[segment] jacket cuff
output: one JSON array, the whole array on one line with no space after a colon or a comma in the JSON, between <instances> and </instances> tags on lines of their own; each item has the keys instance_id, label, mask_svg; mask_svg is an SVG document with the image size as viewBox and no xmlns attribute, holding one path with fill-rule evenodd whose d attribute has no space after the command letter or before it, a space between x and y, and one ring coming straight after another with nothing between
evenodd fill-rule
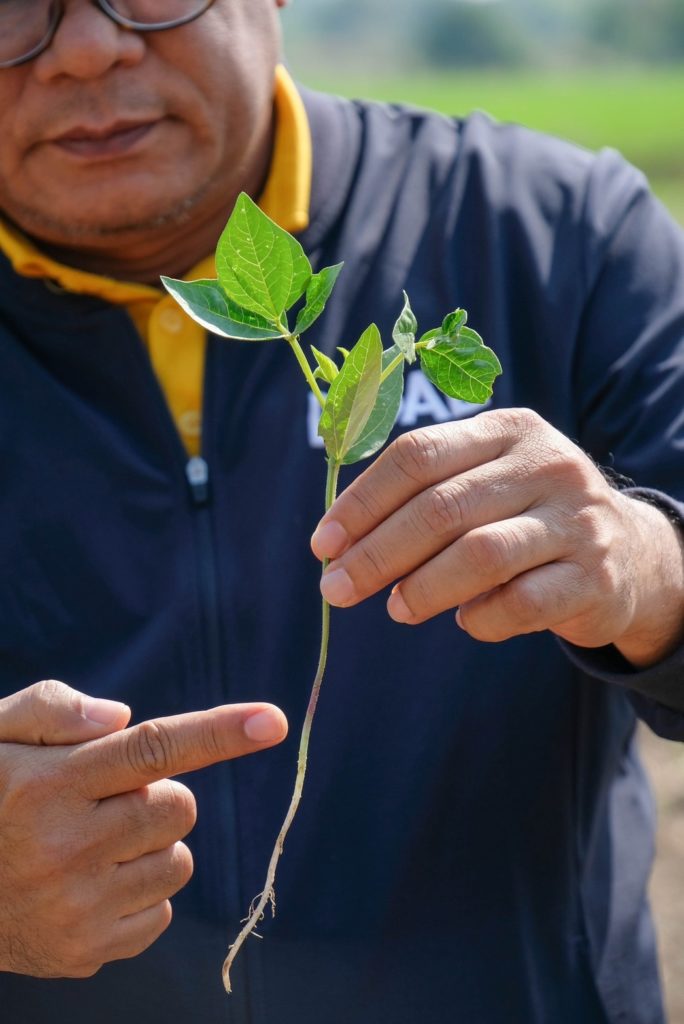
<instances>
[{"instance_id":1,"label":"jacket cuff","mask_svg":"<svg viewBox=\"0 0 684 1024\"><path fill-rule=\"evenodd\" d=\"M684 712L684 643L665 659L645 669L634 668L612 645L596 649L579 648L562 640L558 641L569 658L582 672L604 682L619 685L676 712Z\"/></svg>"},{"instance_id":2,"label":"jacket cuff","mask_svg":"<svg viewBox=\"0 0 684 1024\"><path fill-rule=\"evenodd\" d=\"M666 658L645 669L636 668L612 645L596 649L581 648L559 639L561 646L574 664L585 673L605 682L619 685L675 712L684 712L684 642ZM620 490L627 495L653 505L661 510L681 531L684 538L684 505L667 495L654 489L631 486L619 486Z\"/></svg>"}]
</instances>

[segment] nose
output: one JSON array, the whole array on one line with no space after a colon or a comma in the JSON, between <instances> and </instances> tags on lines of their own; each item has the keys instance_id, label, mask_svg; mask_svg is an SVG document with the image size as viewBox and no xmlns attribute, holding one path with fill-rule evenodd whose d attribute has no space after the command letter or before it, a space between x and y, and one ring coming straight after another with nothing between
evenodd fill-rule
<instances>
[{"instance_id":1,"label":"nose","mask_svg":"<svg viewBox=\"0 0 684 1024\"><path fill-rule=\"evenodd\" d=\"M131 66L139 62L144 55L146 44L141 34L122 28L105 15L91 0L64 0L64 13L49 47L34 62L34 71L37 78L45 84L62 76L85 80L99 78L116 66Z\"/></svg>"}]
</instances>

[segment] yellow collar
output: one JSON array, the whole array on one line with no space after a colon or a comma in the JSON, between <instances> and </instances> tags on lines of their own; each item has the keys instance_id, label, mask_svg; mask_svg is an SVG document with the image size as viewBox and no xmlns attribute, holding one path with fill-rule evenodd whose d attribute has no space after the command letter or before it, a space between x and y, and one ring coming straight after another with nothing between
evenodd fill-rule
<instances>
[{"instance_id":1,"label":"yellow collar","mask_svg":"<svg viewBox=\"0 0 684 1024\"><path fill-rule=\"evenodd\" d=\"M261 208L284 229L293 232L300 232L308 226L312 170L312 147L310 130L304 105L288 72L281 64L276 70L274 97L276 122L273 153L268 177L259 201ZM121 281L69 267L45 255L23 234L0 220L0 248L10 260L16 272L26 277L48 277L67 291L97 296L113 303L124 305L159 296L158 290L152 286ZM188 277L213 276L213 270L207 274L211 261L209 257L192 270Z\"/></svg>"}]
</instances>

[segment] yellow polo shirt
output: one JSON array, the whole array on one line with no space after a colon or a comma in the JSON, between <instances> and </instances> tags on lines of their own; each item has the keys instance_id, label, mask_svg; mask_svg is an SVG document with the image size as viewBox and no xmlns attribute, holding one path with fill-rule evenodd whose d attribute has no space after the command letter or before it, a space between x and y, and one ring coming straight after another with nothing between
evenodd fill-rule
<instances>
[{"instance_id":1,"label":"yellow polo shirt","mask_svg":"<svg viewBox=\"0 0 684 1024\"><path fill-rule=\"evenodd\" d=\"M202 396L206 341L205 331L185 314L162 288L116 280L73 268L47 257L21 233L0 221L0 247L10 260L15 270L24 276L49 278L68 291L97 296L112 303L126 306L147 348L151 362L165 395L173 418L190 456L199 454L201 445ZM286 230L293 233L304 230L308 224L312 166L312 147L308 119L301 99L285 67L279 66L276 72L275 89L276 124L272 159L268 177L259 201L260 208ZM186 280L216 277L213 255L204 259L186 275Z\"/></svg>"}]
</instances>

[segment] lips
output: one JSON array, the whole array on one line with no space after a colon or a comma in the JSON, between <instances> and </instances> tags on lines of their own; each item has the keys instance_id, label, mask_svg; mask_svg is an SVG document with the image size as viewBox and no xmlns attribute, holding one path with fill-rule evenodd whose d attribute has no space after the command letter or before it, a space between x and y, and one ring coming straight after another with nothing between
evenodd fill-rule
<instances>
[{"instance_id":1,"label":"lips","mask_svg":"<svg viewBox=\"0 0 684 1024\"><path fill-rule=\"evenodd\" d=\"M118 121L106 127L92 127L82 125L71 127L48 141L64 152L76 157L91 159L105 158L124 154L131 150L152 131L159 122L155 120L146 122Z\"/></svg>"}]
</instances>

